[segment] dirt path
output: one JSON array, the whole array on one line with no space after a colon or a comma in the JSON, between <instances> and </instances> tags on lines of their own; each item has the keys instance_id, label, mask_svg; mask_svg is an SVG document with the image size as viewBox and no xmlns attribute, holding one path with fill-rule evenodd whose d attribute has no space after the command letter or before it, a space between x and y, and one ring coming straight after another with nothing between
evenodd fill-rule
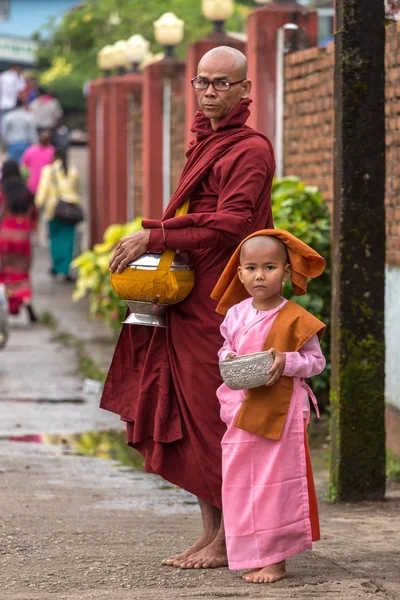
<instances>
[{"instance_id":1,"label":"dirt path","mask_svg":"<svg viewBox=\"0 0 400 600\"><path fill-rule=\"evenodd\" d=\"M332 598L339 600L400 599L399 565L400 493L393 491L390 500L378 505L334 506L321 504L323 540L311 551L289 561L290 578L269 587L246 584L226 569L210 571L182 571L160 565L161 559L169 553L183 548L196 537L200 526L199 516L190 496L168 486L160 479L99 459L63 455L60 447L2 441L0 445L0 600L175 600L179 598L269 598L310 600Z\"/></svg>"}]
</instances>

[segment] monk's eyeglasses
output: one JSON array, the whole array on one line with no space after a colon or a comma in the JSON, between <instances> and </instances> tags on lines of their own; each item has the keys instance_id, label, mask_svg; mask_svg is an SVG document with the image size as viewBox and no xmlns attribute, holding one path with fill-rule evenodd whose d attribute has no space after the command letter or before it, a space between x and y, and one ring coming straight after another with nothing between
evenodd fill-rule
<instances>
[{"instance_id":1,"label":"monk's eyeglasses","mask_svg":"<svg viewBox=\"0 0 400 600\"><path fill-rule=\"evenodd\" d=\"M210 83L216 91L229 91L230 87L237 84L242 83L245 79L233 82L223 80L219 80L211 81L203 78L195 77L191 81L193 88L197 90L204 90L208 89Z\"/></svg>"}]
</instances>

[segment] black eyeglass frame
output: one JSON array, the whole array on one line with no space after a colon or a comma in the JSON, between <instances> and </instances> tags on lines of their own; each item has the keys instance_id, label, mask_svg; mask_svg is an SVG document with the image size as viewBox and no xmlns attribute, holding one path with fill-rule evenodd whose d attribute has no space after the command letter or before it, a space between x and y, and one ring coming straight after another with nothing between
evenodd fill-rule
<instances>
[{"instance_id":1,"label":"black eyeglass frame","mask_svg":"<svg viewBox=\"0 0 400 600\"><path fill-rule=\"evenodd\" d=\"M241 83L247 79L245 79L240 80L233 82L231 82L223 80L210 81L205 79L203 81L207 82L207 87L201 88L196 88L195 86L195 82L199 79L198 75L190 80L193 88L199 90L204 90L208 89L210 83L213 87L215 91L227 91L229 90L231 86ZM214 87L216 83L220 83L229 84L229 86L224 90L218 90Z\"/></svg>"}]
</instances>

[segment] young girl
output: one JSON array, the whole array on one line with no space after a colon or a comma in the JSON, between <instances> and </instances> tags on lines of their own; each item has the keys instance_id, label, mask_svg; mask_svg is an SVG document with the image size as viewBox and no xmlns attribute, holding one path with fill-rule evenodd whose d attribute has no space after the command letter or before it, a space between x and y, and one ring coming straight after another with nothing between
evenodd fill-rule
<instances>
[{"instance_id":1,"label":"young girl","mask_svg":"<svg viewBox=\"0 0 400 600\"><path fill-rule=\"evenodd\" d=\"M274 362L268 373L270 378L264 387L234 391L223 384L217 392L221 407L221 417L228 427L222 441L223 469L222 499L229 567L237 570L252 569L242 576L247 582L270 583L286 577L285 559L312 547L312 542L319 539L318 512L305 427L309 420L309 395L317 403L304 379L322 372L326 364L318 342L326 326L294 302L285 300L281 295L282 283L291 279L295 294L306 293L307 277L315 277L323 271L326 262L319 254L287 232L280 230L262 230L245 239L232 257L213 292L213 298L219 300L217 311L227 315L220 328L225 342L219 353L220 362L236 356L267 350L273 354Z\"/></svg>"},{"instance_id":2,"label":"young girl","mask_svg":"<svg viewBox=\"0 0 400 600\"><path fill-rule=\"evenodd\" d=\"M26 308L31 323L37 322L37 318L31 303L32 296L29 271L31 263L31 236L36 227L36 212L33 200L33 196L26 187L19 171L18 164L12 160L8 160L3 164L0 198L0 208L2 212L0 219L0 282L6 285L10 314L18 314L22 306Z\"/></svg>"}]
</instances>

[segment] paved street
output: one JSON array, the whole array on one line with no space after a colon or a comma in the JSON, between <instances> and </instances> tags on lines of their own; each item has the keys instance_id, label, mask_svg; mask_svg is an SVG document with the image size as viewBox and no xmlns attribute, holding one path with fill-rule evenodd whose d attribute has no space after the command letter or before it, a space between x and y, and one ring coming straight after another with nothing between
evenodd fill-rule
<instances>
[{"instance_id":1,"label":"paved street","mask_svg":"<svg viewBox=\"0 0 400 600\"><path fill-rule=\"evenodd\" d=\"M112 354L109 332L99 324L87 321L85 302L73 304L70 298L72 286L53 282L47 273L48 263L46 250L36 252L33 276L37 312L53 315L57 323L55 331L44 325L29 326L25 314L12 322L9 344L0 354L0 600L169 600L197 598L257 598L314 600L398 600L400 596L400 519L400 487L390 487L386 503L349 505L330 505L323 500L327 487L327 470L317 468L317 484L320 498L322 539L313 550L289 561L289 578L270 586L245 584L236 574L224 569L209 571L183 571L161 566L162 558L189 545L200 532L200 518L193 497L154 476L144 474L139 467L122 466L120 459L107 460L77 453L70 434L120 429L121 425L117 417L98 409L99 392L91 393L79 374L76 348L65 346L60 330L81 341L102 369L106 369ZM107 444L100 439L98 445L100 455L107 454ZM324 464L316 455L316 465ZM83 150L79 157L84 166Z\"/></svg>"}]
</instances>

